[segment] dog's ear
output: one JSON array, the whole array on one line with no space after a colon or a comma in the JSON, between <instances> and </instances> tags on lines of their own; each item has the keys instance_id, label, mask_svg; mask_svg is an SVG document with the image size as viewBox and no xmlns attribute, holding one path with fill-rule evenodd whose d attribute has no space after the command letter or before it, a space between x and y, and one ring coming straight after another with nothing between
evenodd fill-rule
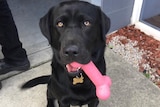
<instances>
[{"instance_id":1,"label":"dog's ear","mask_svg":"<svg viewBox=\"0 0 160 107\"><path fill-rule=\"evenodd\" d=\"M53 19L52 20L53 16L53 13L52 13L54 9L54 7L50 9L46 15L41 18L39 23L40 29L43 35L48 39L49 43L51 43L51 34L50 30L51 26L52 23L51 23Z\"/></svg>"},{"instance_id":2,"label":"dog's ear","mask_svg":"<svg viewBox=\"0 0 160 107\"><path fill-rule=\"evenodd\" d=\"M101 19L100 17L101 22L100 23L101 30L102 34L101 32L102 38L105 42L106 40L106 35L110 28L110 22L111 24L109 17L107 17L103 11L99 8L100 10L100 15Z\"/></svg>"}]
</instances>

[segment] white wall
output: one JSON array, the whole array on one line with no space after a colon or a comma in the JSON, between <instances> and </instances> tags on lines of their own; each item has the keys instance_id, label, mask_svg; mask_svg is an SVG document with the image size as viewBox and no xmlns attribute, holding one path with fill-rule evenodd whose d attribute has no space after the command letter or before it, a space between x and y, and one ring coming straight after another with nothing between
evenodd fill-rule
<instances>
[{"instance_id":1,"label":"white wall","mask_svg":"<svg viewBox=\"0 0 160 107\"><path fill-rule=\"evenodd\" d=\"M86 1L98 6L101 6L101 4L103 0L80 0L82 1Z\"/></svg>"},{"instance_id":2,"label":"white wall","mask_svg":"<svg viewBox=\"0 0 160 107\"><path fill-rule=\"evenodd\" d=\"M97 6L101 6L101 4L103 0L91 0L91 3L97 5Z\"/></svg>"}]
</instances>

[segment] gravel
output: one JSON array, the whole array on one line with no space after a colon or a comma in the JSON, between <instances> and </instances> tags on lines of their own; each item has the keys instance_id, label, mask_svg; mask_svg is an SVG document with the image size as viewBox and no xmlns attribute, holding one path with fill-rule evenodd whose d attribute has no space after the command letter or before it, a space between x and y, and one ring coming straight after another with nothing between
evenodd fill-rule
<instances>
[{"instance_id":1,"label":"gravel","mask_svg":"<svg viewBox=\"0 0 160 107\"><path fill-rule=\"evenodd\" d=\"M152 47L148 49L150 49L151 50L147 50L146 47L149 45L145 46L147 42L146 40L144 43L142 48L142 45L139 45L139 42L142 42L134 39L133 41L132 39L127 37L128 29L129 29L129 33L136 35L137 32L142 34L146 36L141 36L141 38L149 35L146 35L138 29L133 28L133 26L131 26L131 30L128 28L123 28L113 34L109 35L109 37L107 39L107 43L108 47L114 51L114 52L118 54L126 61L132 65L136 68L141 72L154 83L158 86L160 87L160 74L158 73L159 67L159 63L156 61L159 61L159 59L154 57L155 55L153 54L158 52L152 52L151 51ZM121 33L125 35L120 35L122 34L118 32L123 32ZM135 37L131 36L129 36L133 38ZM135 32L134 29L136 30L136 34ZM159 53L159 50L157 50L158 51ZM127 31L125 30L127 29ZM132 32L133 30L134 32ZM135 38L137 38L136 36Z\"/></svg>"}]
</instances>

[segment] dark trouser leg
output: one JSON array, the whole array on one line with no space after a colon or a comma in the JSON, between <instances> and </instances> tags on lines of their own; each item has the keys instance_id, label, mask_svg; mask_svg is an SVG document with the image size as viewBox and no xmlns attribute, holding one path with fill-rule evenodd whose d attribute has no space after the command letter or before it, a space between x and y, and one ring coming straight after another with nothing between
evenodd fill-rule
<instances>
[{"instance_id":1,"label":"dark trouser leg","mask_svg":"<svg viewBox=\"0 0 160 107\"><path fill-rule=\"evenodd\" d=\"M0 43L2 46L2 53L4 54L4 58L6 62L11 64L15 64L19 62L21 62L27 59L26 51L22 48L22 44L19 40L17 29L15 24L10 10L6 1L7 0L0 0Z\"/></svg>"},{"instance_id":2,"label":"dark trouser leg","mask_svg":"<svg viewBox=\"0 0 160 107\"><path fill-rule=\"evenodd\" d=\"M0 90L2 88L2 84L0 80Z\"/></svg>"}]
</instances>

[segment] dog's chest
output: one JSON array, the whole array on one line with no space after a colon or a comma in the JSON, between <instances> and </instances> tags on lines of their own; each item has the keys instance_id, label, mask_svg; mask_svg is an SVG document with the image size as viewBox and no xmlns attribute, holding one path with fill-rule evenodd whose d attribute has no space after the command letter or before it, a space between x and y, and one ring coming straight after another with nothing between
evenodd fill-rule
<instances>
[{"instance_id":1,"label":"dog's chest","mask_svg":"<svg viewBox=\"0 0 160 107\"><path fill-rule=\"evenodd\" d=\"M76 73L70 74L68 75L69 83L71 86L72 87L82 87L86 85L89 85L91 82L88 77L84 72L84 71L81 70Z\"/></svg>"}]
</instances>

